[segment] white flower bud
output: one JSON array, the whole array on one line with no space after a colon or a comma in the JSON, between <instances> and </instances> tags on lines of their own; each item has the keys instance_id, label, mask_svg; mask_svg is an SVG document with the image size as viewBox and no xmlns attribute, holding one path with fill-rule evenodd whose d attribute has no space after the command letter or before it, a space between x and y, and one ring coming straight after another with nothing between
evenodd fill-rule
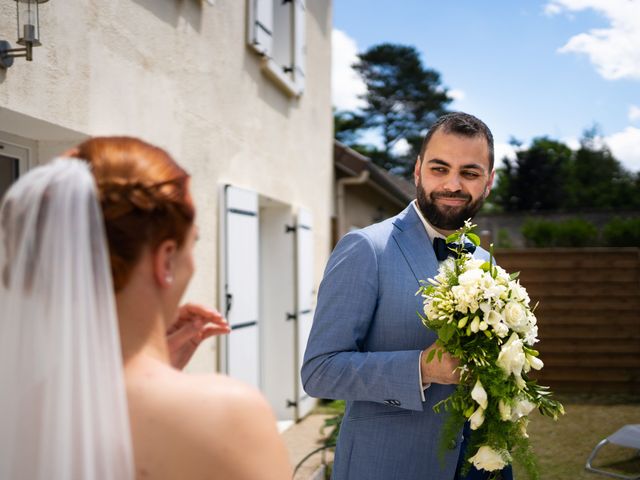
<instances>
[{"instance_id":1,"label":"white flower bud","mask_svg":"<svg viewBox=\"0 0 640 480\"><path fill-rule=\"evenodd\" d=\"M483 386L479 379L478 379L475 384L471 392L472 399L476 401L483 409L486 409L488 405L487 393L483 387Z\"/></svg>"}]
</instances>

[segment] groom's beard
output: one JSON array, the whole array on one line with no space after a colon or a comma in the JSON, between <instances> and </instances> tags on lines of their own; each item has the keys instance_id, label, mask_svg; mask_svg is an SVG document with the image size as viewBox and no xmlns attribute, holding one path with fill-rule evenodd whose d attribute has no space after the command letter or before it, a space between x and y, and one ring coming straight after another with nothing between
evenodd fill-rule
<instances>
[{"instance_id":1,"label":"groom's beard","mask_svg":"<svg viewBox=\"0 0 640 480\"><path fill-rule=\"evenodd\" d=\"M428 197L419 179L418 178L417 193L417 201L419 209L431 225L442 230L457 230L463 226L464 221L475 216L482 206L484 202L484 195L473 201L469 194L458 192L449 193L445 192L431 192ZM458 198L467 200L467 204L460 207L440 206L436 205L436 198Z\"/></svg>"}]
</instances>

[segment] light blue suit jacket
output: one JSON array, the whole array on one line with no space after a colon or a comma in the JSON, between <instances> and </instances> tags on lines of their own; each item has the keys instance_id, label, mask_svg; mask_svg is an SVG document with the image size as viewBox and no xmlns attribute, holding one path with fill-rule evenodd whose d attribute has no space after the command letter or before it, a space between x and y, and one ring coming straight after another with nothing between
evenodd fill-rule
<instances>
[{"instance_id":1,"label":"light blue suit jacket","mask_svg":"<svg viewBox=\"0 0 640 480\"><path fill-rule=\"evenodd\" d=\"M433 405L451 394L455 387L433 384L425 391L426 402L422 402L419 369L419 353L435 341L437 335L423 326L417 312L422 312L422 297L414 295L420 282L437 275L438 262L425 229L413 207L409 205L402 213L388 220L348 234L340 240L329 260L318 294L318 302L301 372L305 391L314 397L347 400L347 406L336 450L333 478L339 480L448 480L454 477L460 442L451 445L443 464L438 457L440 434L445 415L433 413ZM486 251L477 249L475 256L489 259Z\"/></svg>"}]
</instances>

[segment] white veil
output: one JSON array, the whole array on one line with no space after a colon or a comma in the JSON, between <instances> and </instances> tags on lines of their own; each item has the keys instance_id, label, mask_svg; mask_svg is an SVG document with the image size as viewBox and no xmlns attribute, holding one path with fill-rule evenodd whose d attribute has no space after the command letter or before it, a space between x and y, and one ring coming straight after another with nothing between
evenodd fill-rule
<instances>
[{"instance_id":1,"label":"white veil","mask_svg":"<svg viewBox=\"0 0 640 480\"><path fill-rule=\"evenodd\" d=\"M0 478L4 480L134 479L133 457L114 296L101 210L97 200L96 189L88 164L74 159L57 159L50 164L36 168L25 175L8 191L0 208L0 398Z\"/></svg>"}]
</instances>

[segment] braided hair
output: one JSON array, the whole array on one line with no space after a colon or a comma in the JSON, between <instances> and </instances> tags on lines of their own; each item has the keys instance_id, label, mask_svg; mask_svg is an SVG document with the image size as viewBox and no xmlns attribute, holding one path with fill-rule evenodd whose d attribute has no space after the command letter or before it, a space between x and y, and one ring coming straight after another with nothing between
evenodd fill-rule
<instances>
[{"instance_id":1,"label":"braided hair","mask_svg":"<svg viewBox=\"0 0 640 480\"><path fill-rule=\"evenodd\" d=\"M178 246L182 246L195 217L195 210L188 190L189 176L165 151L136 138L126 137L96 137L84 142L71 152L72 156L85 160L90 164L98 189L104 220L115 292L122 290L146 246L154 251L163 241L170 239L175 240Z\"/></svg>"}]
</instances>

